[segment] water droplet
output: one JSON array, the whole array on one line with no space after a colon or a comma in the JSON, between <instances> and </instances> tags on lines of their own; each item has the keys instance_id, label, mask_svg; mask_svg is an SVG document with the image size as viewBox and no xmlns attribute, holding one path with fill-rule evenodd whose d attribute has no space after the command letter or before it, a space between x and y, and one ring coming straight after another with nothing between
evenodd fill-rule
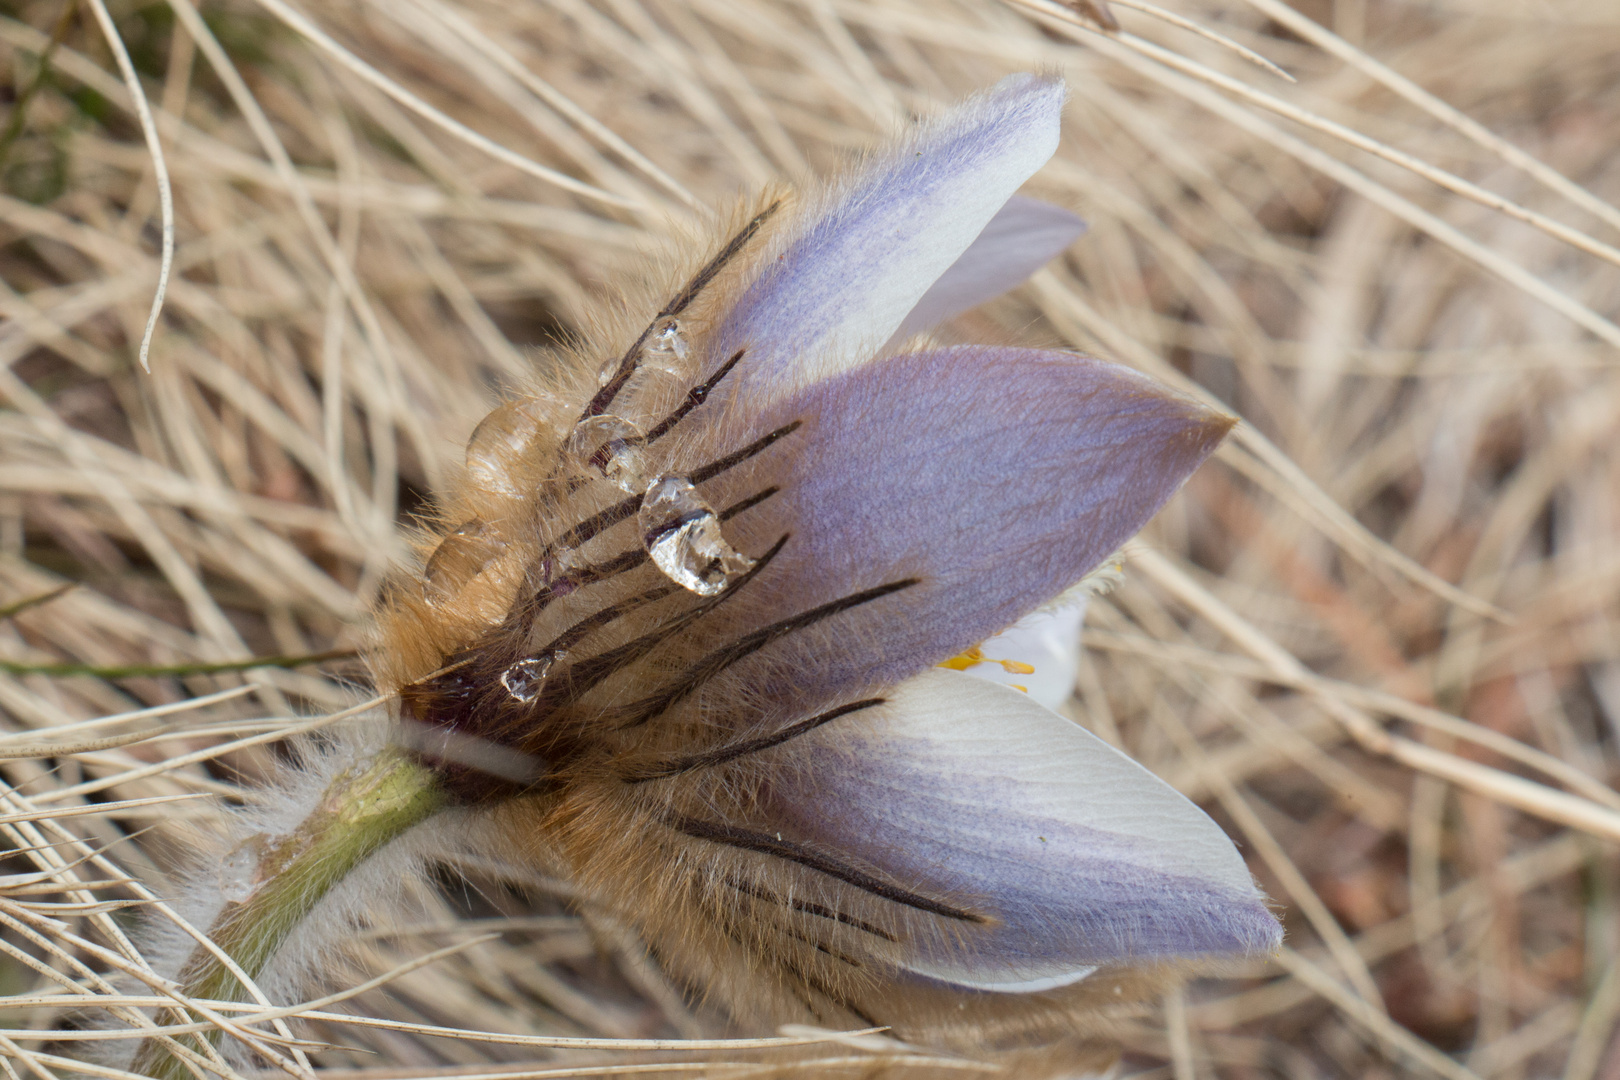
<instances>
[{"instance_id":1,"label":"water droplet","mask_svg":"<svg viewBox=\"0 0 1620 1080\"><path fill-rule=\"evenodd\" d=\"M424 578L430 595L436 599L449 598L483 572L499 555L506 545L494 530L481 520L473 519L464 523L446 537L435 550L424 569Z\"/></svg>"},{"instance_id":2,"label":"water droplet","mask_svg":"<svg viewBox=\"0 0 1620 1080\"><path fill-rule=\"evenodd\" d=\"M637 518L644 543L657 567L674 582L699 595L714 596L755 565L755 560L735 550L723 537L718 516L685 477L664 475L653 481L647 489Z\"/></svg>"},{"instance_id":3,"label":"water droplet","mask_svg":"<svg viewBox=\"0 0 1620 1080\"><path fill-rule=\"evenodd\" d=\"M688 374L689 345L677 320L673 318L666 318L655 325L643 347L641 361L643 366L651 367L679 376Z\"/></svg>"},{"instance_id":4,"label":"water droplet","mask_svg":"<svg viewBox=\"0 0 1620 1080\"><path fill-rule=\"evenodd\" d=\"M558 419L565 414L565 402L546 396L528 396L510 401L491 412L476 427L466 446L466 464L469 480L475 485L496 494L515 497L523 493L513 479L515 463L520 460L533 457L537 449L560 442L563 428Z\"/></svg>"},{"instance_id":5,"label":"water droplet","mask_svg":"<svg viewBox=\"0 0 1620 1080\"><path fill-rule=\"evenodd\" d=\"M561 655L557 652L549 652L539 656L527 658L507 668L500 677L501 684L513 699L522 703L532 702L539 694L544 683L552 668Z\"/></svg>"},{"instance_id":6,"label":"water droplet","mask_svg":"<svg viewBox=\"0 0 1620 1080\"><path fill-rule=\"evenodd\" d=\"M634 423L612 413L584 418L575 425L569 436L564 450L565 456L583 471L598 473L623 490L633 494L644 490L647 483L647 465L643 430Z\"/></svg>"},{"instance_id":7,"label":"water droplet","mask_svg":"<svg viewBox=\"0 0 1620 1080\"><path fill-rule=\"evenodd\" d=\"M239 903L245 901L253 892L254 878L259 862L258 844L249 843L235 848L224 856L220 863L218 879L222 899L227 903Z\"/></svg>"},{"instance_id":8,"label":"water droplet","mask_svg":"<svg viewBox=\"0 0 1620 1080\"><path fill-rule=\"evenodd\" d=\"M668 398L677 398L687 389L695 374L695 362L688 342L677 320L667 316L650 328L634 358L631 371L613 398L617 412L637 415L639 410L668 404ZM622 358L610 357L602 362L597 378L599 386L605 387L619 375Z\"/></svg>"}]
</instances>

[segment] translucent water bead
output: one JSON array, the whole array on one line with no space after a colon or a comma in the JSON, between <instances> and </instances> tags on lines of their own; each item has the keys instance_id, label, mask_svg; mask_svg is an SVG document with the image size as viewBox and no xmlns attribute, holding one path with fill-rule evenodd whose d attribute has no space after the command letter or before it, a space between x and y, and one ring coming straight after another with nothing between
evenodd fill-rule
<instances>
[{"instance_id":1,"label":"translucent water bead","mask_svg":"<svg viewBox=\"0 0 1620 1080\"><path fill-rule=\"evenodd\" d=\"M429 559L424 571L424 578L429 599L440 600L451 598L487 568L503 551L507 545L488 524L477 518L464 523L443 539Z\"/></svg>"},{"instance_id":2,"label":"translucent water bead","mask_svg":"<svg viewBox=\"0 0 1620 1080\"><path fill-rule=\"evenodd\" d=\"M514 477L513 463L531 457L537 450L560 443L567 425L559 418L567 415L566 403L552 397L532 395L511 401L494 410L475 428L466 446L466 465L469 479L474 485L496 494L515 497L523 493Z\"/></svg>"},{"instance_id":3,"label":"translucent water bead","mask_svg":"<svg viewBox=\"0 0 1620 1080\"><path fill-rule=\"evenodd\" d=\"M665 374L685 378L691 374L690 346L678 321L672 318L665 318L656 323L649 331L635 359L637 375L652 373ZM617 375L621 361L615 356L604 361L598 373L599 384L605 385Z\"/></svg>"},{"instance_id":4,"label":"translucent water bead","mask_svg":"<svg viewBox=\"0 0 1620 1080\"><path fill-rule=\"evenodd\" d=\"M585 418L575 424L564 446L564 457L581 471L598 473L626 492L634 494L645 490L648 478L643 429L634 423L612 413Z\"/></svg>"},{"instance_id":5,"label":"translucent water bead","mask_svg":"<svg viewBox=\"0 0 1620 1080\"><path fill-rule=\"evenodd\" d=\"M723 537L718 516L685 477L667 475L656 478L648 487L637 518L643 540L655 565L676 584L702 596L716 595L755 565L755 560L735 550Z\"/></svg>"},{"instance_id":6,"label":"translucent water bead","mask_svg":"<svg viewBox=\"0 0 1620 1080\"><path fill-rule=\"evenodd\" d=\"M253 893L255 872L258 868L262 845L258 836L232 849L220 862L218 878L221 897L228 903L241 903Z\"/></svg>"},{"instance_id":7,"label":"translucent water bead","mask_svg":"<svg viewBox=\"0 0 1620 1080\"><path fill-rule=\"evenodd\" d=\"M500 677L500 682L511 698L525 704L533 701L538 697L545 681L561 654L553 651L517 662L505 670Z\"/></svg>"},{"instance_id":8,"label":"translucent water bead","mask_svg":"<svg viewBox=\"0 0 1620 1080\"><path fill-rule=\"evenodd\" d=\"M668 411L689 389L697 374L698 362L675 320L666 318L651 328L634 356L630 372L613 396L611 407L615 413L648 425ZM619 376L621 360L610 357L599 370L599 384L605 387Z\"/></svg>"},{"instance_id":9,"label":"translucent water bead","mask_svg":"<svg viewBox=\"0 0 1620 1080\"><path fill-rule=\"evenodd\" d=\"M678 321L668 317L655 325L642 348L641 361L643 366L656 368L674 375L683 376L688 374L690 346Z\"/></svg>"}]
</instances>

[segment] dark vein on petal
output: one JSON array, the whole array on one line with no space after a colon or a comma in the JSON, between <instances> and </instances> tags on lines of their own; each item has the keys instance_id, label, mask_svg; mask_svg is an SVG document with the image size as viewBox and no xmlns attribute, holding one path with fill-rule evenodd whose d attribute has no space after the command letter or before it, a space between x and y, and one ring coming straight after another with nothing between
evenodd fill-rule
<instances>
[{"instance_id":1,"label":"dark vein on petal","mask_svg":"<svg viewBox=\"0 0 1620 1080\"><path fill-rule=\"evenodd\" d=\"M533 614L537 615L560 593L565 595L581 587L607 579L640 566L651 557L646 545L641 545L605 561L565 574L559 582L542 588L535 596ZM742 500L718 514L719 521L726 522L769 499L780 491L779 487L771 486L754 495ZM567 582L567 590L557 590L554 585ZM672 528L684 522L684 518L677 521Z\"/></svg>"},{"instance_id":2,"label":"dark vein on petal","mask_svg":"<svg viewBox=\"0 0 1620 1080\"><path fill-rule=\"evenodd\" d=\"M691 279L683 290L675 297L660 315L664 316L679 315L713 279L726 264L730 262L757 233L766 221L781 207L783 200L777 199L750 220L728 243L724 249Z\"/></svg>"},{"instance_id":3,"label":"dark vein on petal","mask_svg":"<svg viewBox=\"0 0 1620 1080\"><path fill-rule=\"evenodd\" d=\"M869 894L925 912L972 923L987 923L986 917L953 906L882 880L859 869L793 842L780 840L773 836L726 824L681 816L665 822L670 828L692 838L767 855L803 866L844 882Z\"/></svg>"},{"instance_id":4,"label":"dark vein on petal","mask_svg":"<svg viewBox=\"0 0 1620 1080\"><path fill-rule=\"evenodd\" d=\"M813 902L796 899L786 899L765 888L727 878L725 884L740 893L765 902L779 905L813 916L838 922L892 942L898 943L898 937L883 929L858 918Z\"/></svg>"},{"instance_id":5,"label":"dark vein on petal","mask_svg":"<svg viewBox=\"0 0 1620 1080\"><path fill-rule=\"evenodd\" d=\"M838 614L902 590L918 583L920 579L909 578L851 594L752 632L700 659L673 688L638 702L626 709L624 728L639 726L668 709L732 665L786 636Z\"/></svg>"},{"instance_id":6,"label":"dark vein on petal","mask_svg":"<svg viewBox=\"0 0 1620 1080\"><path fill-rule=\"evenodd\" d=\"M700 269L654 318L622 357L613 377L590 400L580 420L604 413L633 373L639 360L641 350L647 338L662 319L679 315L732 259L736 257L769 218L782 204L778 199L749 221L718 254Z\"/></svg>"},{"instance_id":7,"label":"dark vein on petal","mask_svg":"<svg viewBox=\"0 0 1620 1080\"><path fill-rule=\"evenodd\" d=\"M747 498L719 513L719 521L726 522L754 507L764 502L781 491L778 486L770 486L753 496Z\"/></svg>"},{"instance_id":8,"label":"dark vein on petal","mask_svg":"<svg viewBox=\"0 0 1620 1080\"><path fill-rule=\"evenodd\" d=\"M802 427L803 421L796 420L769 433L745 447L689 474L688 479L694 485L700 484L716 477L738 464L755 456L782 438Z\"/></svg>"},{"instance_id":9,"label":"dark vein on petal","mask_svg":"<svg viewBox=\"0 0 1620 1080\"><path fill-rule=\"evenodd\" d=\"M772 926L777 932L811 947L832 958L854 968L861 969L865 967L864 963L832 948L797 930L772 922Z\"/></svg>"},{"instance_id":10,"label":"dark vein on petal","mask_svg":"<svg viewBox=\"0 0 1620 1080\"><path fill-rule=\"evenodd\" d=\"M635 515L640 508L642 496L636 494L582 521L557 541L553 548L576 547L588 541L608 528ZM802 425L802 421L795 421L771 432L745 447L691 473L687 478L695 485L704 482L755 456Z\"/></svg>"},{"instance_id":11,"label":"dark vein on petal","mask_svg":"<svg viewBox=\"0 0 1620 1080\"><path fill-rule=\"evenodd\" d=\"M696 769L716 765L778 746L843 716L887 702L885 698L870 698L840 706L796 723L768 735L678 759L658 767L653 771L632 774L624 778L626 783L634 784L673 776Z\"/></svg>"},{"instance_id":12,"label":"dark vein on petal","mask_svg":"<svg viewBox=\"0 0 1620 1080\"><path fill-rule=\"evenodd\" d=\"M689 390L686 399L664 420L649 431L644 438L645 443L650 444L660 439L696 408L704 402L709 394L731 371L745 354L746 349L739 349L712 377Z\"/></svg>"},{"instance_id":13,"label":"dark vein on petal","mask_svg":"<svg viewBox=\"0 0 1620 1080\"><path fill-rule=\"evenodd\" d=\"M857 969L865 969L865 963L827 945L811 936L792 927L767 918L766 923L774 932L811 947L831 958Z\"/></svg>"},{"instance_id":14,"label":"dark vein on petal","mask_svg":"<svg viewBox=\"0 0 1620 1080\"><path fill-rule=\"evenodd\" d=\"M561 691L554 704L576 699L614 674L645 656L658 646L739 592L771 563L788 541L790 534L785 534L766 553L760 556L752 568L719 594L704 601L652 631L606 652L575 663L554 680Z\"/></svg>"},{"instance_id":15,"label":"dark vein on petal","mask_svg":"<svg viewBox=\"0 0 1620 1080\"><path fill-rule=\"evenodd\" d=\"M630 612L679 591L679 587L673 586L656 588L613 604L576 623L548 644L543 651L562 651L568 649L591 633Z\"/></svg>"}]
</instances>

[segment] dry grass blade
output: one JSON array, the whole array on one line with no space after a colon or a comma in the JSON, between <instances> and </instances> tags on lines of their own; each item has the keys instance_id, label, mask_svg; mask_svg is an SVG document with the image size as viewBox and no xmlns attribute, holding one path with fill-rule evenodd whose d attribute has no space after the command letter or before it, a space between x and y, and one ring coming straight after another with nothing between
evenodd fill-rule
<instances>
[{"instance_id":1,"label":"dry grass blade","mask_svg":"<svg viewBox=\"0 0 1620 1080\"><path fill-rule=\"evenodd\" d=\"M280 0L258 0L270 11L348 69L431 122L496 159L566 190L610 205L632 207L635 203L578 181L513 152L453 119L386 77L342 47L305 16Z\"/></svg>"},{"instance_id":2,"label":"dry grass blade","mask_svg":"<svg viewBox=\"0 0 1620 1080\"><path fill-rule=\"evenodd\" d=\"M1145 3L1140 0L1110 0L1120 6L1144 12L1159 20L1195 34L1216 43L1259 68L1289 83L1297 82L1293 76L1257 52L1190 19L1184 18L1156 5ZM1113 30L1119 30L1117 24L1106 28Z\"/></svg>"},{"instance_id":3,"label":"dry grass blade","mask_svg":"<svg viewBox=\"0 0 1620 1080\"><path fill-rule=\"evenodd\" d=\"M1620 346L1620 327L1518 265L1341 161L1269 125L1252 114L1233 107L1217 96L1200 93L1189 84L1179 84L1181 94L1264 138L1342 184L1378 203L1567 317L1610 344ZM1129 49L1176 72L1239 94L1291 118L1334 133L1357 147L1400 162L1421 175L1467 193L1495 210L1508 211L1513 205L1472 185L1456 182L1405 154L1385 152L1379 143L1302 110L1295 109L1164 48L1128 35L1098 35L1097 48L1130 63L1123 50ZM1579 239L1578 245L1611 261L1620 260L1619 250L1535 215L1521 213L1514 216L1530 220L1563 239ZM1094 33L1083 20L1073 19L1053 0L1010 0ZM1157 78L1170 85L1179 85L1167 73ZM1151 74L1152 68L1141 65L1138 70Z\"/></svg>"},{"instance_id":4,"label":"dry grass blade","mask_svg":"<svg viewBox=\"0 0 1620 1080\"><path fill-rule=\"evenodd\" d=\"M1583 1014L1563 1074L1563 1080L1593 1080L1603 1062L1602 1057L1620 1014L1620 961L1613 961L1595 989Z\"/></svg>"},{"instance_id":5,"label":"dry grass blade","mask_svg":"<svg viewBox=\"0 0 1620 1080\"><path fill-rule=\"evenodd\" d=\"M1455 1062L1370 1008L1366 1002L1354 997L1324 972L1290 950L1285 949L1277 958L1277 962L1302 982L1331 1002L1378 1038L1385 1041L1402 1054L1409 1056L1433 1074L1453 1080L1481 1080L1476 1074Z\"/></svg>"},{"instance_id":6,"label":"dry grass blade","mask_svg":"<svg viewBox=\"0 0 1620 1080\"><path fill-rule=\"evenodd\" d=\"M1045 0L401 0L18 1L0 15L0 61L15 98L0 136L0 831L0 1070L6 1079L133 1075L113 1056L82 1063L67 1049L161 1038L200 1076L396 1080L419 1077L992 1075L985 1062L932 1055L871 1032L738 1033L545 868L517 867L489 852L451 852L399 921L357 908L351 966L315 996L248 979L248 1004L177 995L171 954L129 931L128 906L190 948L206 939L175 904L188 858L271 774L381 713L361 664L292 667L292 660L363 652L369 611L484 410L596 324L621 285L744 186L828 171L899 124L1016 70L1059 70L1072 88L1061 150L1028 190L1085 215L1091 231L1028 287L959 320L944 336L1079 348L1130 363L1243 419L1233 438L1131 552L1125 586L1093 604L1074 715L1207 805L1281 904L1291 946L1278 962L1195 983L1125 1030L1127 1076L1601 1078L1620 1075L1620 592L1620 378L1620 24L1603 3L1505 4L1120 0L1123 30L1106 5Z\"/></svg>"},{"instance_id":7,"label":"dry grass blade","mask_svg":"<svg viewBox=\"0 0 1620 1080\"><path fill-rule=\"evenodd\" d=\"M1376 79L1442 122L1527 173L1552 190L1616 228L1620 228L1620 207L1596 197L1552 168L1427 91L1417 84L1278 0L1245 0L1287 28Z\"/></svg>"},{"instance_id":8,"label":"dry grass blade","mask_svg":"<svg viewBox=\"0 0 1620 1080\"><path fill-rule=\"evenodd\" d=\"M0 826L17 822L98 815L119 815L133 809L145 808L205 797L196 794L161 796L106 803L70 806L47 810L32 808L23 812L0 815Z\"/></svg>"},{"instance_id":9,"label":"dry grass blade","mask_svg":"<svg viewBox=\"0 0 1620 1080\"><path fill-rule=\"evenodd\" d=\"M160 263L155 293L141 338L138 357L143 370L150 371L149 352L162 310L173 268L175 243L174 208L171 182L161 143L148 101L121 37L103 0L87 0L113 54L136 107L143 133L151 158L159 194L162 219Z\"/></svg>"}]
</instances>

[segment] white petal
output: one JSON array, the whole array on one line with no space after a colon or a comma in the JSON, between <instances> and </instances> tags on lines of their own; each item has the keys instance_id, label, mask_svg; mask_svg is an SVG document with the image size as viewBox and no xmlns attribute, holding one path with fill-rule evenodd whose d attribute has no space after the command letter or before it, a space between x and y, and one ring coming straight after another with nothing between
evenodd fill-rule
<instances>
[{"instance_id":1,"label":"white petal","mask_svg":"<svg viewBox=\"0 0 1620 1080\"><path fill-rule=\"evenodd\" d=\"M817 844L859 857L911 890L950 898L988 917L988 923L915 939L901 963L916 973L962 986L1019 992L1077 981L1098 965L1183 956L1240 954L1275 949L1281 934L1232 842L1199 808L1126 756L1016 691L934 668L895 688L888 703L806 737L824 744L811 750L800 797L787 800L794 830Z\"/></svg>"},{"instance_id":2,"label":"white petal","mask_svg":"<svg viewBox=\"0 0 1620 1080\"><path fill-rule=\"evenodd\" d=\"M1033 199L1016 195L1008 201L961 256L957 259L921 298L891 338L886 348L894 347L915 334L922 333L1021 284L1028 277L1072 243L1085 229L1085 223L1070 211Z\"/></svg>"},{"instance_id":3,"label":"white petal","mask_svg":"<svg viewBox=\"0 0 1620 1080\"><path fill-rule=\"evenodd\" d=\"M1009 660L1035 668L1031 673L1009 672L997 663L985 662L966 669L967 674L1004 685L1023 687L1031 700L1049 709L1055 709L1071 697L1077 673L1080 650L1080 637L1087 602L1083 599L1076 604L1052 610L1039 610L1026 616L1007 630L987 640L982 647L983 654L992 661Z\"/></svg>"},{"instance_id":4,"label":"white petal","mask_svg":"<svg viewBox=\"0 0 1620 1080\"><path fill-rule=\"evenodd\" d=\"M755 393L802 385L873 359L935 282L959 259L1018 188L1056 151L1065 88L1058 79L1018 74L938 118L884 152L851 180L802 212L801 225L742 296L718 330L713 351L722 356L747 348Z\"/></svg>"}]
</instances>

